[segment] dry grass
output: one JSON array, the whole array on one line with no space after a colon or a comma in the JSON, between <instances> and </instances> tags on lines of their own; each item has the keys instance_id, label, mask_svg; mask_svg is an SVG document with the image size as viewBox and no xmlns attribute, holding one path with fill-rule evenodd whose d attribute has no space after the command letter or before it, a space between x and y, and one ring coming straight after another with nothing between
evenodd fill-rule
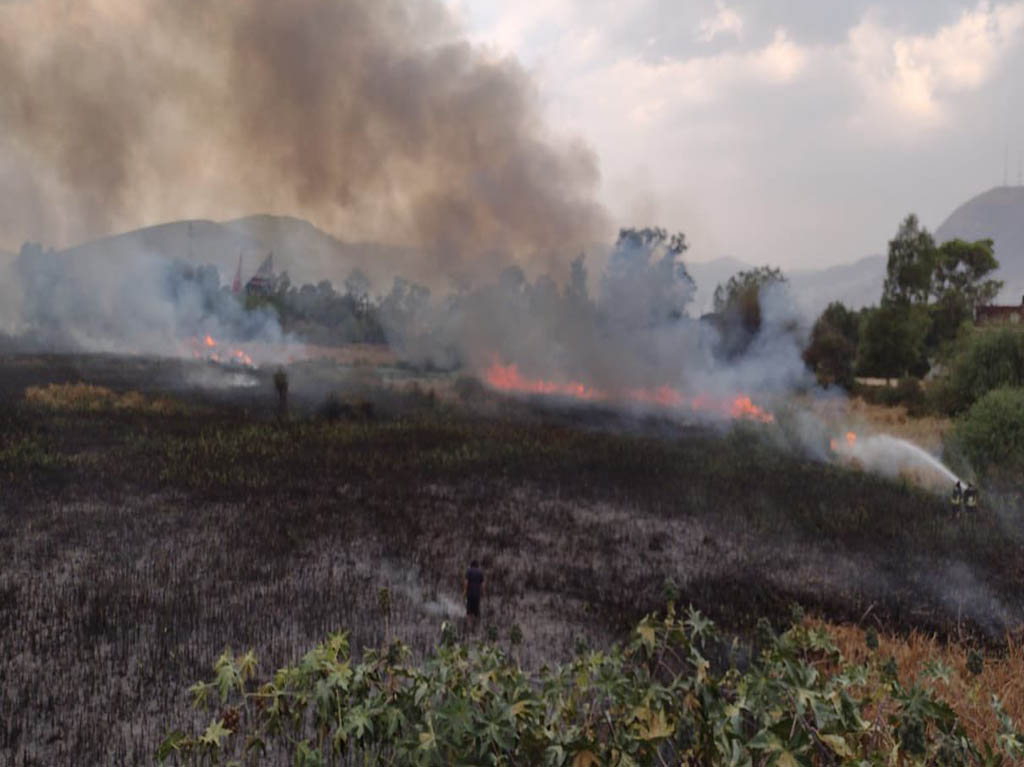
<instances>
[{"instance_id":1,"label":"dry grass","mask_svg":"<svg viewBox=\"0 0 1024 767\"><path fill-rule=\"evenodd\" d=\"M982 652L983 670L975 676L968 668L968 660L973 648L967 644L954 641L941 642L933 636L917 631L901 636L879 634L877 650L867 648L865 629L849 624L840 625L815 621L815 625L823 627L830 633L847 661L860 664L874 654L881 658L893 658L898 666L901 685L908 686L925 677L928 668L940 664L949 670L948 680L936 679L935 688L951 705L963 723L972 741L994 743L998 732L998 723L991 704L992 696L996 694L1003 703L1007 714L1018 724L1024 721L1024 650L1019 637L1007 637L1006 647L998 653Z\"/></svg>"},{"instance_id":2,"label":"dry grass","mask_svg":"<svg viewBox=\"0 0 1024 767\"><path fill-rule=\"evenodd\" d=\"M953 425L949 418L933 416L911 417L904 406L891 407L867 403L863 398L843 398L830 400L807 400L804 404L829 423L836 425L837 431L849 429L857 432L882 433L908 440L933 453L941 453L944 438Z\"/></svg>"},{"instance_id":3,"label":"dry grass","mask_svg":"<svg viewBox=\"0 0 1024 767\"><path fill-rule=\"evenodd\" d=\"M167 397L148 397L136 391L118 393L106 387L82 383L72 384L50 384L46 386L29 386L24 393L25 401L33 406L56 411L90 412L113 411L124 411L160 414L178 414L184 411L182 405Z\"/></svg>"}]
</instances>

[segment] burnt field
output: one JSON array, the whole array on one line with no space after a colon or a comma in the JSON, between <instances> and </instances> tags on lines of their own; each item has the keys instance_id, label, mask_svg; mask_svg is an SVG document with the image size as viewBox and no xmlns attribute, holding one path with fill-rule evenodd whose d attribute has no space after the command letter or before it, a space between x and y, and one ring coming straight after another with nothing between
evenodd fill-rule
<instances>
[{"instance_id":1,"label":"burnt field","mask_svg":"<svg viewBox=\"0 0 1024 767\"><path fill-rule=\"evenodd\" d=\"M423 653L437 641L442 622L461 615L461 577L469 558L480 558L488 577L481 634L507 644L520 633L519 658L531 666L567 657L578 644L607 645L662 601L667 580L690 602L741 635L761 617L782 622L794 601L828 618L903 630L915 628L997 644L1024 616L1024 574L1017 520L987 512L967 521L950 519L944 500L909 485L806 459L778 448L770 424L738 424L724 431L586 409L550 409L461 388L466 402L439 392L460 390L443 375L401 385L404 372L307 365L288 370L293 383L289 418L279 421L271 370L236 372L188 362L134 358L10 355L0 361L0 765L148 763L165 730L189 717L187 686L208 674L222 648L256 649L263 671L294 661L331 630L349 629L353 647L379 645L390 632ZM25 398L28 387L83 382L134 395L110 401ZM390 589L390 608L382 607L381 588Z\"/></svg>"}]
</instances>

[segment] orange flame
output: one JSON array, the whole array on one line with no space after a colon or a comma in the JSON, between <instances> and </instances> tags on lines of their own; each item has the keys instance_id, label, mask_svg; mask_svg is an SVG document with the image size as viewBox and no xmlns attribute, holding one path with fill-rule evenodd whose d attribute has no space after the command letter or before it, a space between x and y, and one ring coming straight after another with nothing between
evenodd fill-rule
<instances>
[{"instance_id":1,"label":"orange flame","mask_svg":"<svg viewBox=\"0 0 1024 767\"><path fill-rule=\"evenodd\" d=\"M734 418L741 418L766 423L774 422L774 416L753 403L749 396L742 395L730 400L718 399L702 395L688 399L679 391L666 385L650 388L635 388L618 391L605 391L580 382L559 382L524 377L514 363L506 365L495 360L485 372L485 379L492 388L502 391L527 394L560 395L582 400L603 402L625 400L678 409L687 406L694 412L714 412Z\"/></svg>"},{"instance_id":2,"label":"orange flame","mask_svg":"<svg viewBox=\"0 0 1024 767\"><path fill-rule=\"evenodd\" d=\"M857 439L856 433L852 431L845 432L845 442L847 447L852 448L855 446ZM834 452L838 452L840 445L840 440L836 438L832 438L829 443L830 449Z\"/></svg>"},{"instance_id":3,"label":"orange flame","mask_svg":"<svg viewBox=\"0 0 1024 767\"><path fill-rule=\"evenodd\" d=\"M202 338L192 337L189 342L191 347L191 356L195 359L205 359L212 362L222 363L227 362L240 364L249 367L255 367L252 357L242 349L237 349L226 351L219 349L216 341L209 333Z\"/></svg>"}]
</instances>

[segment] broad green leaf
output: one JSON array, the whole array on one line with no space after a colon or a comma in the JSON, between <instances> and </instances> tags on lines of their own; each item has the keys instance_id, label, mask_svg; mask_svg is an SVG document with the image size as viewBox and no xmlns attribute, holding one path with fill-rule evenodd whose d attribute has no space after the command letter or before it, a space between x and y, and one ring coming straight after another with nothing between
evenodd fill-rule
<instances>
[{"instance_id":1,"label":"broad green leaf","mask_svg":"<svg viewBox=\"0 0 1024 767\"><path fill-rule=\"evenodd\" d=\"M225 727L221 719L214 719L206 729L204 733L199 740L201 744L213 746L215 748L219 747L221 740L233 732Z\"/></svg>"},{"instance_id":2,"label":"broad green leaf","mask_svg":"<svg viewBox=\"0 0 1024 767\"><path fill-rule=\"evenodd\" d=\"M656 638L655 628L646 620L639 625L638 625L636 630L641 640L648 649L649 650L653 650L655 644Z\"/></svg>"},{"instance_id":3,"label":"broad green leaf","mask_svg":"<svg viewBox=\"0 0 1024 767\"><path fill-rule=\"evenodd\" d=\"M854 758L855 754L841 735L829 734L819 736L822 741L827 745L839 756L845 758Z\"/></svg>"}]
</instances>

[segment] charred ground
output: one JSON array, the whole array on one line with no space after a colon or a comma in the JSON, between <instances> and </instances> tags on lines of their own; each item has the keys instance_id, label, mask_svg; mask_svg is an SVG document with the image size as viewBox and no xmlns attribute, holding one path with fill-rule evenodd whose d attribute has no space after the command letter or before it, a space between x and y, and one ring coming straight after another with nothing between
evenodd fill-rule
<instances>
[{"instance_id":1,"label":"charred ground","mask_svg":"<svg viewBox=\"0 0 1024 767\"><path fill-rule=\"evenodd\" d=\"M10 764L128 762L147 762L166 725L182 716L187 685L204 676L224 645L256 648L267 669L291 662L331 629L349 628L354 647L379 644L389 630L423 652L437 640L441 621L460 615L461 574L469 558L480 558L488 577L483 631L506 642L517 626L525 638L517 651L529 665L566 657L578 643L608 644L662 600L666 580L703 611L743 634L761 617L781 621L795 601L830 618L969 635L994 643L1021 619L1024 571L1012 525L990 513L968 521L950 520L943 500L913 488L778 450L768 425L740 425L724 432L589 409L540 407L464 390L469 406L417 387L397 387L402 371L374 374L371 392L366 372L340 366L295 368L291 419L278 423L270 370L247 373L255 383L244 387L211 386L202 363L105 356L10 356L0 359L0 660L5 671L0 703L0 752ZM24 400L26 387L78 381L173 398L174 412L145 407L46 408ZM325 407L322 392L331 381L350 393ZM389 587L393 606L383 615L377 593Z\"/></svg>"}]
</instances>

